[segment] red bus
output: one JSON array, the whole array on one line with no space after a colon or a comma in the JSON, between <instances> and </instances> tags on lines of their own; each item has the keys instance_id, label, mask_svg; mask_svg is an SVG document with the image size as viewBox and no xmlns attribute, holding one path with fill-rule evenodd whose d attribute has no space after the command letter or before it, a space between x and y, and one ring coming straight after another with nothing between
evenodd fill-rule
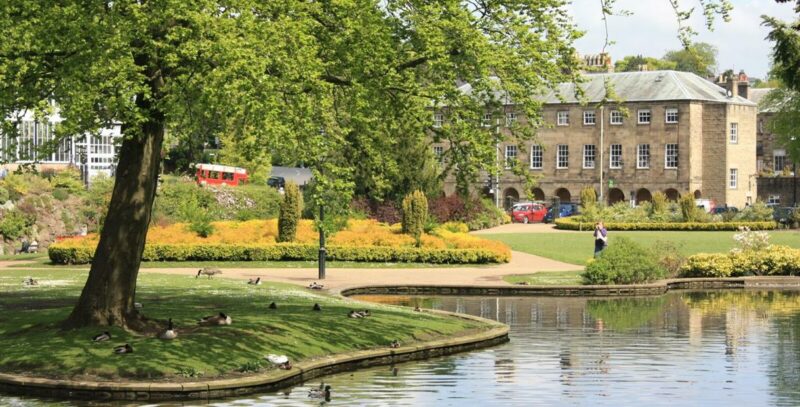
<instances>
[{"instance_id":1,"label":"red bus","mask_svg":"<svg viewBox=\"0 0 800 407\"><path fill-rule=\"evenodd\" d=\"M196 181L201 185L223 185L236 186L248 181L248 177L247 170L243 168L214 164L197 164Z\"/></svg>"}]
</instances>

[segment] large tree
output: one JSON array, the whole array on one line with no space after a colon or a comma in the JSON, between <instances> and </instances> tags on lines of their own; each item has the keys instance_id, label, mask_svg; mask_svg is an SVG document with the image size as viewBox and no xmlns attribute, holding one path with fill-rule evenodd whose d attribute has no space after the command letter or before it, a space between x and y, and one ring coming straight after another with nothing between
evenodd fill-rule
<instances>
[{"instance_id":1,"label":"large tree","mask_svg":"<svg viewBox=\"0 0 800 407\"><path fill-rule=\"evenodd\" d=\"M369 161L371 168L398 171L389 153L400 143L427 144L429 129L434 141L450 141L447 161L463 186L476 177L481 166L493 160L496 138L530 139L539 120L537 101L530 96L558 82L575 79L572 40L578 36L560 0L437 1L351 0L326 1L184 0L60 1L20 0L0 5L0 115L32 108L41 117L52 113L55 105L64 119L58 129L59 134L85 134L120 123L123 135L116 179L108 213L87 281L66 326L115 325L137 330L146 326L146 320L134 307L137 275L151 214L165 131L181 137L208 136L209 122L220 134L256 137L263 148L290 152L316 168L319 190L351 192L355 163ZM479 125L484 113L499 121L509 100L514 102L518 113L533 125L500 132ZM441 128L431 129L431 111L446 107L447 121ZM469 82L469 92L458 86ZM5 132L15 132L12 122Z\"/></svg>"}]
</instances>

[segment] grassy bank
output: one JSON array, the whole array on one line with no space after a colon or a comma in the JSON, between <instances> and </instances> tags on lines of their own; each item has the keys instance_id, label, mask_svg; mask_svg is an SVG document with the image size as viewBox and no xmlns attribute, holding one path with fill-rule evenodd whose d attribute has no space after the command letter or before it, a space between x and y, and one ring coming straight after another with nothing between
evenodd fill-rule
<instances>
[{"instance_id":1,"label":"grassy bank","mask_svg":"<svg viewBox=\"0 0 800 407\"><path fill-rule=\"evenodd\" d=\"M0 273L0 369L5 373L18 372L37 376L102 380L157 380L174 381L237 375L274 368L262 360L266 354L285 354L295 361L362 349L387 347L395 339L404 344L487 329L485 325L470 321L429 315L404 308L361 304L288 285L270 284L251 286L242 281L219 278L210 280L159 274L140 274L137 296L147 317L159 320L173 319L180 336L174 341L161 341L153 335L141 336L111 328L112 340L95 344L90 340L100 329L59 330L57 323L66 317L79 294L86 277L85 271L4 269ZM197 327L197 318L225 311L234 320L231 326ZM129 342L136 350L130 355L114 355L111 348ZM348 318L348 310L371 309L372 317L358 319ZM29 275L39 280L39 286L27 287L21 283ZM314 303L321 304L322 312L311 311ZM277 310L267 309L272 301L277 303Z\"/></svg>"},{"instance_id":2,"label":"grassy bank","mask_svg":"<svg viewBox=\"0 0 800 407\"><path fill-rule=\"evenodd\" d=\"M582 266L593 256L593 240L590 232L580 232L513 234L485 234L480 236L489 239L497 240L507 244L514 250L532 254ZM730 251L736 244L733 238L734 232L704 232L698 231L686 232L664 231L655 232L645 231L616 232L612 231L609 235L609 244L613 244L616 237L626 237L645 246L651 246L658 241L670 242L676 245L681 253L688 255L699 253L716 253ZM771 243L800 248L800 232L794 231L774 231L769 233Z\"/></svg>"}]
</instances>

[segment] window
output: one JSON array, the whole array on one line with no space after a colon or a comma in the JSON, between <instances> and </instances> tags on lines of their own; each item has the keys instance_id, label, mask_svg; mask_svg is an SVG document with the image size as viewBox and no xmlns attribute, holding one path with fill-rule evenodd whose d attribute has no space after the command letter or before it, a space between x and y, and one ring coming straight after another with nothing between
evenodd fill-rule
<instances>
[{"instance_id":1,"label":"window","mask_svg":"<svg viewBox=\"0 0 800 407\"><path fill-rule=\"evenodd\" d=\"M610 144L610 160L609 164L610 168L615 169L622 168L622 144Z\"/></svg>"},{"instance_id":2,"label":"window","mask_svg":"<svg viewBox=\"0 0 800 407\"><path fill-rule=\"evenodd\" d=\"M506 127L510 127L514 125L514 122L515 124L517 120L517 116L516 113L511 112L507 112L509 113L506 113Z\"/></svg>"},{"instance_id":3,"label":"window","mask_svg":"<svg viewBox=\"0 0 800 407\"><path fill-rule=\"evenodd\" d=\"M623 115L621 111L616 110L612 110L610 113L610 124L615 125L619 125L623 124Z\"/></svg>"},{"instance_id":4,"label":"window","mask_svg":"<svg viewBox=\"0 0 800 407\"><path fill-rule=\"evenodd\" d=\"M736 189L738 185L738 169L734 168L730 168L729 171L729 188L732 189Z\"/></svg>"},{"instance_id":5,"label":"window","mask_svg":"<svg viewBox=\"0 0 800 407\"><path fill-rule=\"evenodd\" d=\"M561 145L557 145L557 169L564 169L568 168L568 155L569 157L568 145L559 144Z\"/></svg>"},{"instance_id":6,"label":"window","mask_svg":"<svg viewBox=\"0 0 800 407\"><path fill-rule=\"evenodd\" d=\"M481 122L481 126L486 128L491 127L492 123L492 115L491 113L487 113L482 116Z\"/></svg>"},{"instance_id":7,"label":"window","mask_svg":"<svg viewBox=\"0 0 800 407\"><path fill-rule=\"evenodd\" d=\"M780 195L769 195L766 203L769 205L780 205Z\"/></svg>"},{"instance_id":8,"label":"window","mask_svg":"<svg viewBox=\"0 0 800 407\"><path fill-rule=\"evenodd\" d=\"M433 117L433 127L436 128L441 128L443 125L443 114L434 114Z\"/></svg>"},{"instance_id":9,"label":"window","mask_svg":"<svg viewBox=\"0 0 800 407\"><path fill-rule=\"evenodd\" d=\"M584 145L583 152L583 168L588 169L595 168L596 152L596 145Z\"/></svg>"},{"instance_id":10,"label":"window","mask_svg":"<svg viewBox=\"0 0 800 407\"><path fill-rule=\"evenodd\" d=\"M638 110L638 123L641 124L650 124L651 120L651 113L650 109L642 109Z\"/></svg>"},{"instance_id":11,"label":"window","mask_svg":"<svg viewBox=\"0 0 800 407\"><path fill-rule=\"evenodd\" d=\"M665 151L665 168L672 169L678 168L678 144L666 144Z\"/></svg>"},{"instance_id":12,"label":"window","mask_svg":"<svg viewBox=\"0 0 800 407\"><path fill-rule=\"evenodd\" d=\"M780 150L773 150L773 169L775 172L779 172L783 171L786 166L786 151L782 149Z\"/></svg>"},{"instance_id":13,"label":"window","mask_svg":"<svg viewBox=\"0 0 800 407\"><path fill-rule=\"evenodd\" d=\"M505 148L505 168L510 168L516 164L517 152L517 145L507 145Z\"/></svg>"},{"instance_id":14,"label":"window","mask_svg":"<svg viewBox=\"0 0 800 407\"><path fill-rule=\"evenodd\" d=\"M738 123L732 122L730 125L730 143L733 144L737 144L738 142Z\"/></svg>"},{"instance_id":15,"label":"window","mask_svg":"<svg viewBox=\"0 0 800 407\"><path fill-rule=\"evenodd\" d=\"M676 108L667 108L665 112L665 122L668 123L675 124L673 123L678 123L678 109Z\"/></svg>"},{"instance_id":16,"label":"window","mask_svg":"<svg viewBox=\"0 0 800 407\"><path fill-rule=\"evenodd\" d=\"M586 125L595 125L596 121L596 115L594 111L584 111L583 114L583 124Z\"/></svg>"},{"instance_id":17,"label":"window","mask_svg":"<svg viewBox=\"0 0 800 407\"><path fill-rule=\"evenodd\" d=\"M646 169L650 167L650 144L639 144L637 147L637 169Z\"/></svg>"},{"instance_id":18,"label":"window","mask_svg":"<svg viewBox=\"0 0 800 407\"><path fill-rule=\"evenodd\" d=\"M764 133L764 124L763 120L759 120L758 123L758 132L760 133Z\"/></svg>"},{"instance_id":19,"label":"window","mask_svg":"<svg viewBox=\"0 0 800 407\"><path fill-rule=\"evenodd\" d=\"M442 146L433 146L433 152L436 159L441 162L444 152L444 147Z\"/></svg>"},{"instance_id":20,"label":"window","mask_svg":"<svg viewBox=\"0 0 800 407\"><path fill-rule=\"evenodd\" d=\"M532 145L531 148L530 169L543 169L543 147L540 145Z\"/></svg>"},{"instance_id":21,"label":"window","mask_svg":"<svg viewBox=\"0 0 800 407\"><path fill-rule=\"evenodd\" d=\"M557 125L560 126L568 126L569 124L569 112L567 111L558 111L557 114Z\"/></svg>"}]
</instances>

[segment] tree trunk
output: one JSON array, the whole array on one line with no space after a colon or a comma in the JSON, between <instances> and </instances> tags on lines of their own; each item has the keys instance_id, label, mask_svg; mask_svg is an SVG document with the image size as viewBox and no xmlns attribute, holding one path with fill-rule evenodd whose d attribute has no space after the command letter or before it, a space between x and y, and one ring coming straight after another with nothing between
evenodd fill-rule
<instances>
[{"instance_id":1,"label":"tree trunk","mask_svg":"<svg viewBox=\"0 0 800 407\"><path fill-rule=\"evenodd\" d=\"M72 328L87 326L118 326L132 330L144 330L146 323L134 306L137 277L150 221L157 183L165 125L164 114L152 107L151 101L138 97L137 107L149 117L136 135L125 135L120 150L115 183L107 215L105 219L97 248L92 261L89 275L78 302L65 323L65 327Z\"/></svg>"}]
</instances>

